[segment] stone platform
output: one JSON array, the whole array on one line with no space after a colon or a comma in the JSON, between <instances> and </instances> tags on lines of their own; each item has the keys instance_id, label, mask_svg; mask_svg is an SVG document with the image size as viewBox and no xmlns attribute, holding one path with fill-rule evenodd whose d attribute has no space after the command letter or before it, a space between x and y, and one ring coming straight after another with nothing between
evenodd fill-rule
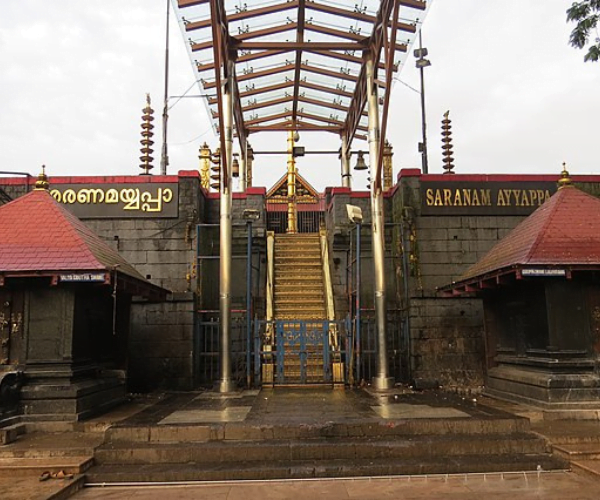
<instances>
[{"instance_id":1,"label":"stone platform","mask_svg":"<svg viewBox=\"0 0 600 500\"><path fill-rule=\"evenodd\" d=\"M416 393L404 390L392 391L384 395L361 390L301 389L275 388L224 395L213 393L172 394L132 416L107 429L104 444L97 448L94 455L96 465L85 473L89 483L95 483L314 478L513 471L552 470L568 468L566 461L552 457L545 439L530 432L529 420L470 400L439 392Z\"/></svg>"}]
</instances>

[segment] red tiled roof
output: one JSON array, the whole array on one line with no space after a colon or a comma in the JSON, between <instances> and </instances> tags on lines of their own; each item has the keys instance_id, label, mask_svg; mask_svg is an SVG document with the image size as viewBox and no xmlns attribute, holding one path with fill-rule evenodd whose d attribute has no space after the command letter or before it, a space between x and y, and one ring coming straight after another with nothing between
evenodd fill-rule
<instances>
[{"instance_id":1,"label":"red tiled roof","mask_svg":"<svg viewBox=\"0 0 600 500\"><path fill-rule=\"evenodd\" d=\"M77 218L57 203L47 190L35 190L0 207L0 273L19 272L100 271L114 270L116 265L119 272L142 281L147 282L137 271L114 250L105 243Z\"/></svg>"},{"instance_id":2,"label":"red tiled roof","mask_svg":"<svg viewBox=\"0 0 600 500\"><path fill-rule=\"evenodd\" d=\"M570 186L559 190L547 201L491 249L483 258L464 273L456 282L467 281L499 270L517 266L600 265L600 199L585 193L576 188Z\"/></svg>"}]
</instances>

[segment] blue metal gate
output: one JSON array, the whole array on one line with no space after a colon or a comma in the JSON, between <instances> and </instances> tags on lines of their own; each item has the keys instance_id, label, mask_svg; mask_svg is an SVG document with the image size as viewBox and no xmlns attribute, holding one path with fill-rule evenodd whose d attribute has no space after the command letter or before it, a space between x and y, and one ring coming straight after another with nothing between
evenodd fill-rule
<instances>
[{"instance_id":1,"label":"blue metal gate","mask_svg":"<svg viewBox=\"0 0 600 500\"><path fill-rule=\"evenodd\" d=\"M347 366L351 356L352 343L349 338L350 332L348 321L306 320L276 320L274 321L255 321L254 347L255 357L255 381L261 380L262 385L340 383L345 383L348 379Z\"/></svg>"}]
</instances>

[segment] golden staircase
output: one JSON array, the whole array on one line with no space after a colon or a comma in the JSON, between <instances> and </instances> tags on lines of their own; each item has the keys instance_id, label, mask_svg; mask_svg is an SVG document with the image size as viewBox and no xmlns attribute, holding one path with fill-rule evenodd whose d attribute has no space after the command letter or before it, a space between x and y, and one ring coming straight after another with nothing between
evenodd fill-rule
<instances>
[{"instance_id":1,"label":"golden staircase","mask_svg":"<svg viewBox=\"0 0 600 500\"><path fill-rule=\"evenodd\" d=\"M319 233L301 233L299 234L279 234L275 235L274 254L273 320L280 321L290 320L289 328L284 327L286 334L293 335L294 330L299 328L299 322L304 322L307 332L315 331L323 332L323 322L327 320L327 312ZM284 348L284 380L286 384L307 383L324 383L323 350L323 341L305 343L305 379L301 378L301 350L298 342L285 342L283 346L276 346L276 349ZM309 320L315 320L314 324Z\"/></svg>"}]
</instances>

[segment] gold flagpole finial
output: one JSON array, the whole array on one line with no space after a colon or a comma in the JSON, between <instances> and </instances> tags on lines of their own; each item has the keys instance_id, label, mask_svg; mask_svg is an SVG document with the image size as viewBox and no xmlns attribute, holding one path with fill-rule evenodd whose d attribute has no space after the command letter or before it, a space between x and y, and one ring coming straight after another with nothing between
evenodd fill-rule
<instances>
[{"instance_id":1,"label":"gold flagpole finial","mask_svg":"<svg viewBox=\"0 0 600 500\"><path fill-rule=\"evenodd\" d=\"M561 172L561 176L558 182L559 189L564 188L562 187L572 186L572 181L570 177L570 175L566 168L566 164L564 161L562 165L563 166L563 170Z\"/></svg>"},{"instance_id":2,"label":"gold flagpole finial","mask_svg":"<svg viewBox=\"0 0 600 500\"><path fill-rule=\"evenodd\" d=\"M35 190L47 190L49 189L49 185L48 178L45 172L45 165L42 165L42 171L38 176L37 180L35 184Z\"/></svg>"}]
</instances>

